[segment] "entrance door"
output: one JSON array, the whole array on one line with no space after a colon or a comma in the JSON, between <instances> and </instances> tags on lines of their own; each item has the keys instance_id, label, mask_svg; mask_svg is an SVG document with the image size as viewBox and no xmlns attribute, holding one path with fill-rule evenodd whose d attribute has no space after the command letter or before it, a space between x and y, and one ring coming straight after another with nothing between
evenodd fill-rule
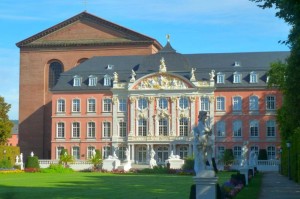
<instances>
[{"instance_id":1,"label":"entrance door","mask_svg":"<svg viewBox=\"0 0 300 199\"><path fill-rule=\"evenodd\" d=\"M146 163L147 159L147 150L146 146L142 146L138 147L138 162L141 163Z\"/></svg>"},{"instance_id":2,"label":"entrance door","mask_svg":"<svg viewBox=\"0 0 300 199\"><path fill-rule=\"evenodd\" d=\"M158 147L157 152L157 162L160 164L165 164L165 160L167 160L169 156L169 152L168 147Z\"/></svg>"}]
</instances>

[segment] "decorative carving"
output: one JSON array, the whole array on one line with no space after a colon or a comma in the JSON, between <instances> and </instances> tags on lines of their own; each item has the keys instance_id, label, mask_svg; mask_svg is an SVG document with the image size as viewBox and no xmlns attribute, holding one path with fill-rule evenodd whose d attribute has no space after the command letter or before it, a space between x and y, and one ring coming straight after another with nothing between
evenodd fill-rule
<instances>
[{"instance_id":1,"label":"decorative carving","mask_svg":"<svg viewBox=\"0 0 300 199\"><path fill-rule=\"evenodd\" d=\"M149 104L150 103L152 103L153 102L155 98L152 96L150 97L148 97Z\"/></svg>"},{"instance_id":2,"label":"decorative carving","mask_svg":"<svg viewBox=\"0 0 300 199\"><path fill-rule=\"evenodd\" d=\"M209 100L211 103L214 102L214 96L210 96L209 99Z\"/></svg>"},{"instance_id":3,"label":"decorative carving","mask_svg":"<svg viewBox=\"0 0 300 199\"><path fill-rule=\"evenodd\" d=\"M134 70L132 70L131 75L131 77L130 82L134 82L135 80L135 78L136 74Z\"/></svg>"},{"instance_id":4,"label":"decorative carving","mask_svg":"<svg viewBox=\"0 0 300 199\"><path fill-rule=\"evenodd\" d=\"M117 83L118 81L118 73L116 72L113 73L114 77L114 81L112 82Z\"/></svg>"},{"instance_id":5,"label":"decorative carving","mask_svg":"<svg viewBox=\"0 0 300 199\"><path fill-rule=\"evenodd\" d=\"M172 95L171 100L172 103L176 103L177 97L173 96Z\"/></svg>"},{"instance_id":6,"label":"decorative carving","mask_svg":"<svg viewBox=\"0 0 300 199\"><path fill-rule=\"evenodd\" d=\"M184 89L189 87L181 80L181 79L167 75L163 74L160 74L160 75L148 77L141 81L137 86L138 89Z\"/></svg>"},{"instance_id":7,"label":"decorative carving","mask_svg":"<svg viewBox=\"0 0 300 199\"><path fill-rule=\"evenodd\" d=\"M167 72L167 70L164 58L162 57L160 61L159 72Z\"/></svg>"},{"instance_id":8,"label":"decorative carving","mask_svg":"<svg viewBox=\"0 0 300 199\"><path fill-rule=\"evenodd\" d=\"M115 104L118 102L118 98L114 96L112 99L112 103Z\"/></svg>"},{"instance_id":9,"label":"decorative carving","mask_svg":"<svg viewBox=\"0 0 300 199\"><path fill-rule=\"evenodd\" d=\"M210 74L209 72L210 77L210 81L214 81L215 74L215 70L211 70Z\"/></svg>"},{"instance_id":10,"label":"decorative carving","mask_svg":"<svg viewBox=\"0 0 300 199\"><path fill-rule=\"evenodd\" d=\"M196 81L195 74L194 74L196 70L196 68L192 68L191 70L191 74L190 81Z\"/></svg>"},{"instance_id":11,"label":"decorative carving","mask_svg":"<svg viewBox=\"0 0 300 199\"><path fill-rule=\"evenodd\" d=\"M136 101L136 97L132 96L129 97L130 103L134 103Z\"/></svg>"},{"instance_id":12,"label":"decorative carving","mask_svg":"<svg viewBox=\"0 0 300 199\"><path fill-rule=\"evenodd\" d=\"M189 98L191 102L194 102L196 99L196 97L194 96L190 96Z\"/></svg>"}]
</instances>

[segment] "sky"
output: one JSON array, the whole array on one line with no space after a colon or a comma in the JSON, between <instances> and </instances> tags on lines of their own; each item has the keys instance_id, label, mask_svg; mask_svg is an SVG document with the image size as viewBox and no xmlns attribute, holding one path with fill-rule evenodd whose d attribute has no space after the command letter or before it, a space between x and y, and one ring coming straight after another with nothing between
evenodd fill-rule
<instances>
[{"instance_id":1,"label":"sky","mask_svg":"<svg viewBox=\"0 0 300 199\"><path fill-rule=\"evenodd\" d=\"M166 34L170 34L170 42L174 49L183 54L208 53L241 52L286 51L290 48L278 42L286 40L290 27L282 20L275 16L276 10L272 9L263 10L254 3L247 0L153 0L128 0L124 1L118 0L13 0L0 0L0 7L0 96L4 97L6 102L12 105L9 114L9 119L18 119L19 87L19 48L14 44L80 13L84 11L155 39L163 45L166 45Z\"/></svg>"}]
</instances>

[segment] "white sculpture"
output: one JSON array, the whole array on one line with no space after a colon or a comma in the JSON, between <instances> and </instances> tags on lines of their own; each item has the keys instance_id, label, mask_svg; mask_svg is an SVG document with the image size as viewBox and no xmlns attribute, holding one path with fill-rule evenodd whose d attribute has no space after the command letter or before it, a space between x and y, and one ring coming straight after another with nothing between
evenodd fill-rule
<instances>
[{"instance_id":1,"label":"white sculpture","mask_svg":"<svg viewBox=\"0 0 300 199\"><path fill-rule=\"evenodd\" d=\"M209 72L210 78L210 80L214 80L215 74L215 70L211 70L210 74Z\"/></svg>"},{"instance_id":2,"label":"white sculpture","mask_svg":"<svg viewBox=\"0 0 300 199\"><path fill-rule=\"evenodd\" d=\"M23 153L20 153L20 162L23 163Z\"/></svg>"},{"instance_id":3,"label":"white sculpture","mask_svg":"<svg viewBox=\"0 0 300 199\"><path fill-rule=\"evenodd\" d=\"M96 152L95 149L93 149L92 154L93 158L94 157L96 156Z\"/></svg>"},{"instance_id":4,"label":"white sculpture","mask_svg":"<svg viewBox=\"0 0 300 199\"><path fill-rule=\"evenodd\" d=\"M150 168L154 168L152 167L157 166L156 160L154 159L155 153L155 152L152 147L150 154L150 163L149 161Z\"/></svg>"},{"instance_id":5,"label":"white sculpture","mask_svg":"<svg viewBox=\"0 0 300 199\"><path fill-rule=\"evenodd\" d=\"M33 150L30 154L32 158L34 155Z\"/></svg>"},{"instance_id":6,"label":"white sculpture","mask_svg":"<svg viewBox=\"0 0 300 199\"><path fill-rule=\"evenodd\" d=\"M114 77L114 82L117 83L118 81L118 73L116 72L113 73Z\"/></svg>"},{"instance_id":7,"label":"white sculpture","mask_svg":"<svg viewBox=\"0 0 300 199\"><path fill-rule=\"evenodd\" d=\"M130 161L130 152L128 147L125 152L126 160L126 161Z\"/></svg>"},{"instance_id":8,"label":"white sculpture","mask_svg":"<svg viewBox=\"0 0 300 199\"><path fill-rule=\"evenodd\" d=\"M207 170L212 171L213 169L212 161L214 149L214 146L215 138L211 130L207 121L207 112L205 111L200 111L199 113L198 120L199 118L198 126L193 130L194 132L194 142L195 162L194 169L197 176L200 172ZM208 160L210 167L206 167L206 163Z\"/></svg>"},{"instance_id":9,"label":"white sculpture","mask_svg":"<svg viewBox=\"0 0 300 199\"><path fill-rule=\"evenodd\" d=\"M167 70L164 58L163 56L160 61L159 72L166 72Z\"/></svg>"},{"instance_id":10,"label":"white sculpture","mask_svg":"<svg viewBox=\"0 0 300 199\"><path fill-rule=\"evenodd\" d=\"M135 78L136 74L134 70L132 70L131 73L131 78L130 82L134 82L135 80Z\"/></svg>"},{"instance_id":11,"label":"white sculpture","mask_svg":"<svg viewBox=\"0 0 300 199\"><path fill-rule=\"evenodd\" d=\"M19 163L19 158L20 157L16 156L16 163Z\"/></svg>"},{"instance_id":12,"label":"white sculpture","mask_svg":"<svg viewBox=\"0 0 300 199\"><path fill-rule=\"evenodd\" d=\"M240 166L242 167L246 167L248 164L247 156L248 152L248 143L249 142L245 141L242 148L242 158Z\"/></svg>"},{"instance_id":13,"label":"white sculpture","mask_svg":"<svg viewBox=\"0 0 300 199\"><path fill-rule=\"evenodd\" d=\"M190 79L191 81L195 81L196 80L195 76L194 72L195 74L196 68L192 68L191 71L191 75Z\"/></svg>"}]
</instances>

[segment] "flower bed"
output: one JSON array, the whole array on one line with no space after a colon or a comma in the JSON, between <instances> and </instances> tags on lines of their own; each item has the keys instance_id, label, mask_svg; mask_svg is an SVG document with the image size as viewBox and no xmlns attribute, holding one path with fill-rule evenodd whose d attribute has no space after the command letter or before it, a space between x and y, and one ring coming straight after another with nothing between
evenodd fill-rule
<instances>
[{"instance_id":1,"label":"flower bed","mask_svg":"<svg viewBox=\"0 0 300 199\"><path fill-rule=\"evenodd\" d=\"M24 173L24 171L16 169L0 169L0 174L4 174L17 173Z\"/></svg>"}]
</instances>

